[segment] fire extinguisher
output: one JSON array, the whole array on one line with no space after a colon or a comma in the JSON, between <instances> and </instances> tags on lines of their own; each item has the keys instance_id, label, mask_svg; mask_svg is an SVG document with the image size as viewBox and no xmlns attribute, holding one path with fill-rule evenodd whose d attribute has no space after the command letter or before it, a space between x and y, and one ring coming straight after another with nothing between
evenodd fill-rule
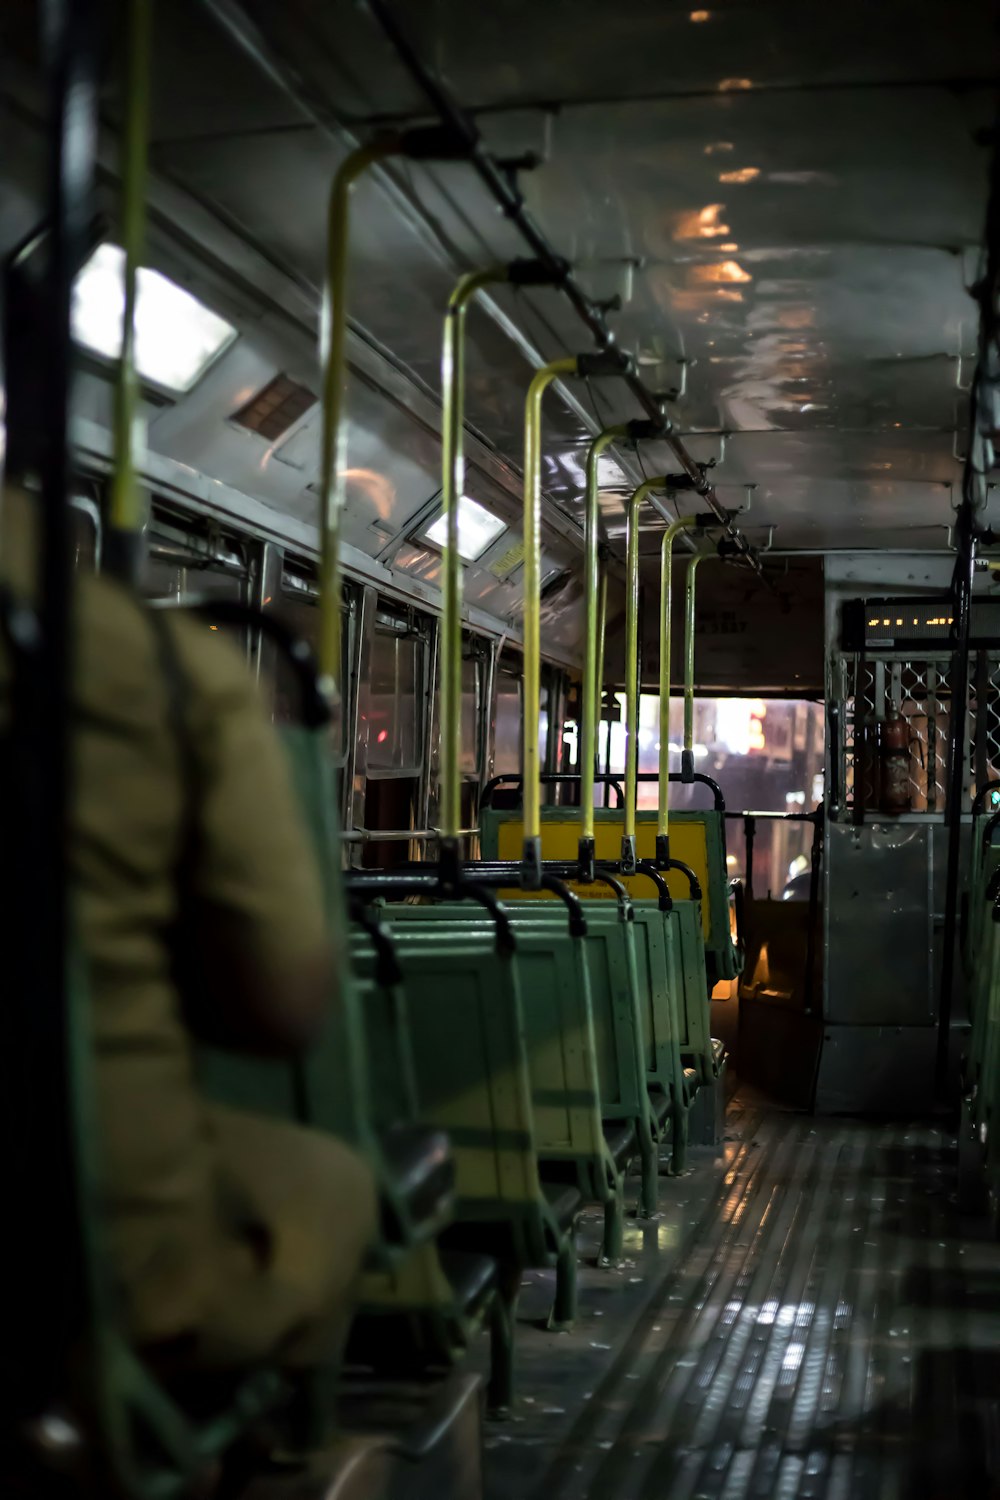
<instances>
[{"instance_id":1,"label":"fire extinguisher","mask_svg":"<svg viewBox=\"0 0 1000 1500\"><path fill-rule=\"evenodd\" d=\"M880 765L881 807L885 813L902 813L910 810L911 802L909 778L909 725L897 707L892 705L882 726L879 751Z\"/></svg>"}]
</instances>

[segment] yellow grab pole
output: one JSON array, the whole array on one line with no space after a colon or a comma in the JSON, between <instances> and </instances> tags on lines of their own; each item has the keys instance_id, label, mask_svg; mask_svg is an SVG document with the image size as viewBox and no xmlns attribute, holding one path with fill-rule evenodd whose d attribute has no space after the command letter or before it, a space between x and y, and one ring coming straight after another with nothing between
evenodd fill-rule
<instances>
[{"instance_id":1,"label":"yellow grab pole","mask_svg":"<svg viewBox=\"0 0 1000 1500\"><path fill-rule=\"evenodd\" d=\"M672 630L671 625L672 599L672 560L674 539L680 532L690 529L698 523L695 515L676 519L669 525L663 536L661 547L660 654L659 681L659 749L658 822L656 844L656 863L665 866L670 861L669 840L669 759Z\"/></svg>"},{"instance_id":2,"label":"yellow grab pole","mask_svg":"<svg viewBox=\"0 0 1000 1500\"><path fill-rule=\"evenodd\" d=\"M690 781L694 774L694 658L697 570L704 560L717 556L716 551L696 554L688 564L686 583L685 614L685 672L684 695L684 736L681 763L681 776L686 781Z\"/></svg>"},{"instance_id":3,"label":"yellow grab pole","mask_svg":"<svg viewBox=\"0 0 1000 1500\"><path fill-rule=\"evenodd\" d=\"M607 622L608 578L606 570L601 576L598 616L598 644L595 680L595 722L594 726L595 742L595 752L599 754L599 730L602 717L602 707L604 676L605 642Z\"/></svg>"},{"instance_id":4,"label":"yellow grab pole","mask_svg":"<svg viewBox=\"0 0 1000 1500\"><path fill-rule=\"evenodd\" d=\"M442 859L456 861L459 853L461 818L461 622L462 576L458 540L459 508L464 487L463 429L464 417L464 331L467 306L478 291L507 277L506 267L498 266L462 275L451 294L446 312L442 350L442 507L447 526L443 561L442 638L440 681L441 769L441 811L440 850Z\"/></svg>"},{"instance_id":5,"label":"yellow grab pole","mask_svg":"<svg viewBox=\"0 0 1000 1500\"><path fill-rule=\"evenodd\" d=\"M664 475L645 479L630 496L627 508L626 615L625 672L626 694L626 768L624 833L622 841L622 866L625 873L634 873L638 763L638 721L639 717L638 640L639 569L638 546L638 512L652 490L666 488L668 481Z\"/></svg>"},{"instance_id":6,"label":"yellow grab pole","mask_svg":"<svg viewBox=\"0 0 1000 1500\"><path fill-rule=\"evenodd\" d=\"M385 137L351 151L336 171L329 199L326 271L321 332L322 395L323 410L320 474L320 539L318 663L322 685L331 698L338 691L341 662L341 611L339 549L340 524L344 501L344 473L346 465L346 440L345 405L347 370L346 350L348 325L346 299L349 268L349 213L352 190L359 177L372 165L399 150L398 138Z\"/></svg>"},{"instance_id":7,"label":"yellow grab pole","mask_svg":"<svg viewBox=\"0 0 1000 1500\"><path fill-rule=\"evenodd\" d=\"M125 582L136 582L139 567L140 507L135 475L136 450L145 440L139 410L139 395L136 362L136 319L138 276L144 252L145 230L145 193L148 152L150 62L152 25L151 0L129 0L126 12L126 52L122 133L121 202L121 229L124 258L124 295L121 352L114 392L113 420L114 468L111 490L107 564L110 571Z\"/></svg>"},{"instance_id":8,"label":"yellow grab pole","mask_svg":"<svg viewBox=\"0 0 1000 1500\"><path fill-rule=\"evenodd\" d=\"M597 726L600 716L600 697L604 626L606 615L607 578L605 574L599 585L599 505L598 468L600 456L614 441L627 435L627 425L606 427L589 446L586 465L585 553L584 576L585 611L585 652L582 688L580 757L582 830L579 848L579 866L592 876L594 856L594 783L597 746Z\"/></svg>"},{"instance_id":9,"label":"yellow grab pole","mask_svg":"<svg viewBox=\"0 0 1000 1500\"><path fill-rule=\"evenodd\" d=\"M555 378L577 373L576 357L566 357L549 363L538 370L531 381L526 399L523 525L525 551L523 581L524 681L523 779L524 861L523 879L526 885L537 889L541 876L539 717L540 713L540 566L541 542L541 409L544 393Z\"/></svg>"}]
</instances>

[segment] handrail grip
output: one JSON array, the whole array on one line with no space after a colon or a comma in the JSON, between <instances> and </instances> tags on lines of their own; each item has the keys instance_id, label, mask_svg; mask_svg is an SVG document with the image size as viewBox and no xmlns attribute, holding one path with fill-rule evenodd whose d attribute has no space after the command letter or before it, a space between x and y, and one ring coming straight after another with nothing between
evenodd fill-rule
<instances>
[{"instance_id":1,"label":"handrail grip","mask_svg":"<svg viewBox=\"0 0 1000 1500\"><path fill-rule=\"evenodd\" d=\"M449 900L473 900L484 906L493 917L496 928L498 951L508 953L516 952L516 939L507 913L492 892L479 882L462 879L453 886L443 884L437 872L401 875L391 871L357 874L347 873L345 881L348 897L372 900L380 899L401 899L409 895L426 895Z\"/></svg>"},{"instance_id":2,"label":"handrail grip","mask_svg":"<svg viewBox=\"0 0 1000 1500\"><path fill-rule=\"evenodd\" d=\"M988 782L978 790L972 804L972 814L974 818L985 809L985 800L988 794L996 790L1000 790L1000 780L993 780Z\"/></svg>"},{"instance_id":3,"label":"handrail grip","mask_svg":"<svg viewBox=\"0 0 1000 1500\"><path fill-rule=\"evenodd\" d=\"M480 808L486 808L491 805L492 794L499 786L506 785L514 786L523 791L524 777L519 773L505 773L494 777L484 785L480 800ZM543 785L562 784L578 785L583 781L580 773L542 773L537 779ZM610 785L614 790L618 799L618 807L624 807L624 795L619 776L615 773L597 773L594 777L595 783Z\"/></svg>"}]
</instances>

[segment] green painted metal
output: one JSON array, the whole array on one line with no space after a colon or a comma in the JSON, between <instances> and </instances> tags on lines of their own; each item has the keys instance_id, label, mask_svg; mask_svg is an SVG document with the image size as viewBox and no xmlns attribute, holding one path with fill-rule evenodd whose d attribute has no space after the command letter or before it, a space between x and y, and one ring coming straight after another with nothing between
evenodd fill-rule
<instances>
[{"instance_id":1,"label":"green painted metal","mask_svg":"<svg viewBox=\"0 0 1000 1500\"><path fill-rule=\"evenodd\" d=\"M532 378L526 399L523 528L524 555L523 610L524 658L523 667L523 777L526 868L536 868L539 858L540 776L539 739L541 662L540 617L541 501L541 409L544 393L556 378L576 373L577 362L574 356L553 361L539 369Z\"/></svg>"},{"instance_id":2,"label":"green painted metal","mask_svg":"<svg viewBox=\"0 0 1000 1500\"><path fill-rule=\"evenodd\" d=\"M121 235L124 254L124 297L121 352L114 389L113 424L114 460L110 501L110 526L124 544L111 552L117 572L133 582L138 558L133 543L140 533L141 521L136 475L136 449L143 441L136 362L136 325L137 281L145 246L145 197L149 125L149 81L152 35L152 0L129 0L125 14L125 60L121 176Z\"/></svg>"},{"instance_id":3,"label":"green painted metal","mask_svg":"<svg viewBox=\"0 0 1000 1500\"><path fill-rule=\"evenodd\" d=\"M701 824L705 831L706 877L703 881L703 904L707 904L708 916L705 944L705 954L712 982L736 977L739 958L733 946L730 933L730 898L723 815L712 809L685 809L670 816L673 825ZM509 857L500 844L500 830L505 823L520 821L520 810L485 808L480 815L480 835L483 858L487 860ZM545 845L544 831L552 825L571 824L579 820L580 809L550 806L543 809L543 850ZM610 824L624 827L622 810L614 807L595 811L595 827ZM658 826L658 810L638 809L636 815L636 830L641 844L643 832L651 823ZM610 904L598 895L600 888L591 893L587 887L573 885L577 895L598 897L600 905ZM682 877L671 875L671 883L675 888ZM675 901L686 899L675 894ZM588 915L592 904L588 901Z\"/></svg>"},{"instance_id":4,"label":"green painted metal","mask_svg":"<svg viewBox=\"0 0 1000 1500\"><path fill-rule=\"evenodd\" d=\"M682 1056L695 1070L699 1085L712 1085L718 1073L718 1048L713 1045L710 1028L709 987L706 978L699 903L686 901L676 903L668 919L676 935L673 942L675 969L675 991L682 999L679 1044Z\"/></svg>"},{"instance_id":5,"label":"green painted metal","mask_svg":"<svg viewBox=\"0 0 1000 1500\"><path fill-rule=\"evenodd\" d=\"M687 1139L687 1113L695 1093L686 1080L680 1049L681 1027L679 1009L683 997L676 970L673 950L676 928L656 902L637 901L633 904L634 928L640 996L645 1002L644 1030L647 1084L661 1092L671 1125L671 1164L674 1174L684 1170Z\"/></svg>"},{"instance_id":6,"label":"green painted metal","mask_svg":"<svg viewBox=\"0 0 1000 1500\"><path fill-rule=\"evenodd\" d=\"M604 1121L624 1121L634 1129L642 1171L641 1208L646 1215L655 1212L658 1195L655 1140L658 1129L650 1102L646 1076L646 1043L644 1033L644 999L640 986L634 930L630 905L621 908L614 902L587 903L587 935L578 941L569 935L563 905L548 902L511 900L504 903L520 944L544 933L559 963L568 971L578 973L569 944L583 942L591 1004L593 1045L601 1115ZM401 921L441 922L438 908L407 908ZM533 1065L546 1071L538 1075L546 1091L551 1086L550 1064L540 1055ZM556 1017L550 1011L547 1029L551 1036L559 1033ZM532 1006L543 1004L534 985L529 990ZM468 919L464 913L456 913L457 920ZM540 1045L543 1037L539 1033L534 1040ZM427 913L414 919L413 913Z\"/></svg>"},{"instance_id":7,"label":"green painted metal","mask_svg":"<svg viewBox=\"0 0 1000 1500\"><path fill-rule=\"evenodd\" d=\"M338 691L341 662L340 634L341 630L339 536L345 495L346 429L344 420L347 374L347 298L349 267L350 196L357 181L371 166L397 151L399 142L387 136L353 150L340 165L334 177L328 207L327 252L321 336L323 421L321 426L320 509L319 630L317 656L324 689L332 696Z\"/></svg>"},{"instance_id":8,"label":"green painted metal","mask_svg":"<svg viewBox=\"0 0 1000 1500\"><path fill-rule=\"evenodd\" d=\"M603 1204L605 1211L605 1259L614 1259L620 1251L623 1181L604 1140L601 1090L587 949L583 940L569 933L563 907L550 914L540 903L504 904L517 938L516 960L523 1002L523 1017L534 1108L536 1147L541 1163L572 1164L579 1189L587 1201ZM397 933L409 923L432 927L435 932L476 929L489 942L494 931L491 917L471 903L442 903L431 906L392 906L386 910Z\"/></svg>"},{"instance_id":9,"label":"green painted metal","mask_svg":"<svg viewBox=\"0 0 1000 1500\"><path fill-rule=\"evenodd\" d=\"M514 954L498 952L493 927L470 922L447 923L398 917L396 913L420 908L387 908L387 918L405 974L421 1122L448 1131L456 1162L456 1220L464 1226L493 1225L489 1253L513 1266L551 1266L558 1261L568 1239L551 1212L540 1172L530 1066L526 1044L521 977Z\"/></svg>"},{"instance_id":10,"label":"green painted metal","mask_svg":"<svg viewBox=\"0 0 1000 1500\"><path fill-rule=\"evenodd\" d=\"M457 850L461 825L461 692L462 650L461 627L462 573L458 544L458 510L464 487L464 463L463 448L464 416L465 316L470 301L484 287L507 279L506 266L495 266L461 276L450 296L445 318L442 351L442 495L446 529L443 568L440 698L441 838Z\"/></svg>"},{"instance_id":11,"label":"green painted metal","mask_svg":"<svg viewBox=\"0 0 1000 1500\"><path fill-rule=\"evenodd\" d=\"M581 710L580 766L583 819L582 839L593 839L594 777L598 740L603 662L603 647L606 618L607 580L606 575L599 581L599 501L598 472L600 455L617 439L624 437L628 429L624 424L605 428L591 443L587 452L584 565L585 645Z\"/></svg>"}]
</instances>

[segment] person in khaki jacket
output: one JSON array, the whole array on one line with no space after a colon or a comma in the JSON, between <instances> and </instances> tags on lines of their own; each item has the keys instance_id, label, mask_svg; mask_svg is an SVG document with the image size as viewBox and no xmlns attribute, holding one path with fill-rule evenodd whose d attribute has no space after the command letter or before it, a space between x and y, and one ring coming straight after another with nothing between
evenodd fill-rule
<instances>
[{"instance_id":1,"label":"person in khaki jacket","mask_svg":"<svg viewBox=\"0 0 1000 1500\"><path fill-rule=\"evenodd\" d=\"M156 618L108 579L83 577L76 586L72 859L77 927L87 963L96 1052L101 1158L111 1250L131 1332L137 1344L207 1368L236 1369L267 1359L294 1368L321 1364L335 1356L346 1332L352 1295L375 1223L375 1189L365 1164L342 1142L317 1132L215 1106L198 1091L191 1023L219 1043L269 1056L291 1055L308 1046L336 992L336 954L330 953L318 874L281 747L237 655L218 634L191 618ZM0 530L0 570L14 589L29 590L34 499L9 486Z\"/></svg>"}]
</instances>

